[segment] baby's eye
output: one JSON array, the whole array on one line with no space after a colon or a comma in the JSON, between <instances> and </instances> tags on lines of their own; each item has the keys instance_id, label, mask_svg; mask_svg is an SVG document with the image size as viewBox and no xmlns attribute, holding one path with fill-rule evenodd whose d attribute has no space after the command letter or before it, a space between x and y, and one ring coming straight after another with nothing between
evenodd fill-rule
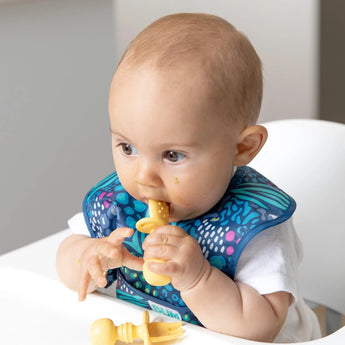
<instances>
[{"instance_id":1,"label":"baby's eye","mask_svg":"<svg viewBox=\"0 0 345 345\"><path fill-rule=\"evenodd\" d=\"M165 151L163 157L164 155L164 159L166 159L171 162L173 162L173 163L182 161L185 157L185 154L179 152L173 151Z\"/></svg>"},{"instance_id":2,"label":"baby's eye","mask_svg":"<svg viewBox=\"0 0 345 345\"><path fill-rule=\"evenodd\" d=\"M126 155L136 155L137 153L137 152L134 146L126 143L121 143L120 146L122 150L122 152Z\"/></svg>"}]
</instances>

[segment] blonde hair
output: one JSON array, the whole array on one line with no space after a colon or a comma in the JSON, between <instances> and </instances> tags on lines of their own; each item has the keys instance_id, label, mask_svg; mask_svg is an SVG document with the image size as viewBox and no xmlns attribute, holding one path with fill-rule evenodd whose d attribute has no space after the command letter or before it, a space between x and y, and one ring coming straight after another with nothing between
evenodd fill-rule
<instances>
[{"instance_id":1,"label":"blonde hair","mask_svg":"<svg viewBox=\"0 0 345 345\"><path fill-rule=\"evenodd\" d=\"M256 122L259 115L261 105L263 88L261 62L254 48L246 37L228 22L221 18L213 15L197 13L180 13L163 17L154 22L137 35L129 45L122 58L119 65L133 66L148 63L157 68L177 68L182 65L190 64L200 66L211 86L211 95L219 102L225 102L227 116L233 121L240 121L246 124L252 124Z\"/></svg>"}]
</instances>

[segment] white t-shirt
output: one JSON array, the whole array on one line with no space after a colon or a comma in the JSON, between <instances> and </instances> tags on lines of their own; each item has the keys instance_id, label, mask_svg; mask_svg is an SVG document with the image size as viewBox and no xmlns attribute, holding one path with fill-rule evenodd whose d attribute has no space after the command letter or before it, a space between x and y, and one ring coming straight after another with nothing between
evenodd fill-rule
<instances>
[{"instance_id":1,"label":"white t-shirt","mask_svg":"<svg viewBox=\"0 0 345 345\"><path fill-rule=\"evenodd\" d=\"M250 241L243 251L239 259L235 274L235 281L239 281L252 287L262 295L280 291L284 291L288 292L292 295L293 299L288 311L287 318L275 342L286 343L301 342L320 338L321 336L318 320L312 310L307 306L299 292L299 288L297 280L299 263L300 265L303 255L302 245L295 230L291 218L285 222L261 232Z\"/></svg>"},{"instance_id":2,"label":"white t-shirt","mask_svg":"<svg viewBox=\"0 0 345 345\"><path fill-rule=\"evenodd\" d=\"M319 326L316 316L306 304L299 293L299 288L297 282L298 268L303 256L301 243L295 231L291 218L285 222L261 232L250 241L243 251L238 262L234 279L250 286L256 290L262 295L281 291L285 291L290 293L292 297L291 303L286 320L275 342L286 343L307 341L319 338L321 337ZM82 234L90 236L89 232L82 213L78 213L67 222L73 234Z\"/></svg>"}]
</instances>

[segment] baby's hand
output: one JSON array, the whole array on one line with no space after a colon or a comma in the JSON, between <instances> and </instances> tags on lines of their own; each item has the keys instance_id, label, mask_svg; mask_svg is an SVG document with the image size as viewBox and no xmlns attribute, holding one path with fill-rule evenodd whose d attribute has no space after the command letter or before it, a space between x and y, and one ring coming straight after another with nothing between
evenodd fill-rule
<instances>
[{"instance_id":1,"label":"baby's hand","mask_svg":"<svg viewBox=\"0 0 345 345\"><path fill-rule=\"evenodd\" d=\"M184 291L193 287L199 282L202 277L209 274L210 267L208 262L204 257L198 242L181 228L177 226L168 225L159 227L153 232L147 236L143 244L144 254L144 260L153 259L160 259L166 261L165 263L149 262L148 269L158 274L166 275L171 277L173 286L180 291Z\"/></svg>"},{"instance_id":2,"label":"baby's hand","mask_svg":"<svg viewBox=\"0 0 345 345\"><path fill-rule=\"evenodd\" d=\"M132 236L133 230L129 228L118 228L107 237L97 239L93 239L90 246L87 247L82 254L80 260L80 278L78 295L80 301L83 301L86 297L88 291L95 290L97 286L102 287L106 286L107 282L105 274L109 269L117 268L122 266L126 266L132 269L138 270L142 270L143 260L129 253L127 249L122 244L126 237Z\"/></svg>"}]
</instances>

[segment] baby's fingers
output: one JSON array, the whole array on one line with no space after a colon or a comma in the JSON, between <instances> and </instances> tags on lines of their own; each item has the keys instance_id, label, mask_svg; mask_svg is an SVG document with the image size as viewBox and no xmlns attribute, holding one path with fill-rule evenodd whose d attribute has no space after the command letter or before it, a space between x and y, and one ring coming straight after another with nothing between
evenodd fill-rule
<instances>
[{"instance_id":1,"label":"baby's fingers","mask_svg":"<svg viewBox=\"0 0 345 345\"><path fill-rule=\"evenodd\" d=\"M104 287L107 283L106 277L105 277L103 269L99 258L96 257L91 260L88 266L88 270L91 277L96 284L100 287Z\"/></svg>"},{"instance_id":2,"label":"baby's fingers","mask_svg":"<svg viewBox=\"0 0 345 345\"><path fill-rule=\"evenodd\" d=\"M80 281L79 283L78 296L79 301L84 301L86 297L90 282L91 278L89 272L87 271L83 271L85 272L81 272Z\"/></svg>"},{"instance_id":3,"label":"baby's fingers","mask_svg":"<svg viewBox=\"0 0 345 345\"><path fill-rule=\"evenodd\" d=\"M134 230L130 228L118 228L109 235L109 237L107 237L107 241L113 245L114 246L119 246L122 244L126 237L129 237L133 235Z\"/></svg>"},{"instance_id":4,"label":"baby's fingers","mask_svg":"<svg viewBox=\"0 0 345 345\"><path fill-rule=\"evenodd\" d=\"M112 243L107 242L109 241L100 241L96 249L96 251L99 257L103 257L112 259L116 257L119 253L119 249L115 247L116 246Z\"/></svg>"},{"instance_id":5,"label":"baby's fingers","mask_svg":"<svg viewBox=\"0 0 345 345\"><path fill-rule=\"evenodd\" d=\"M129 252L126 248L123 248L122 263L122 265L127 267L138 271L142 271L143 263L144 262L142 258L137 257L130 253Z\"/></svg>"},{"instance_id":6,"label":"baby's fingers","mask_svg":"<svg viewBox=\"0 0 345 345\"><path fill-rule=\"evenodd\" d=\"M103 287L106 285L107 281L103 274L103 272L100 260L98 256L94 256L86 263L81 267L80 274L79 288L78 292L79 300L82 301L85 299L87 294L89 290L94 290L98 286Z\"/></svg>"}]
</instances>

